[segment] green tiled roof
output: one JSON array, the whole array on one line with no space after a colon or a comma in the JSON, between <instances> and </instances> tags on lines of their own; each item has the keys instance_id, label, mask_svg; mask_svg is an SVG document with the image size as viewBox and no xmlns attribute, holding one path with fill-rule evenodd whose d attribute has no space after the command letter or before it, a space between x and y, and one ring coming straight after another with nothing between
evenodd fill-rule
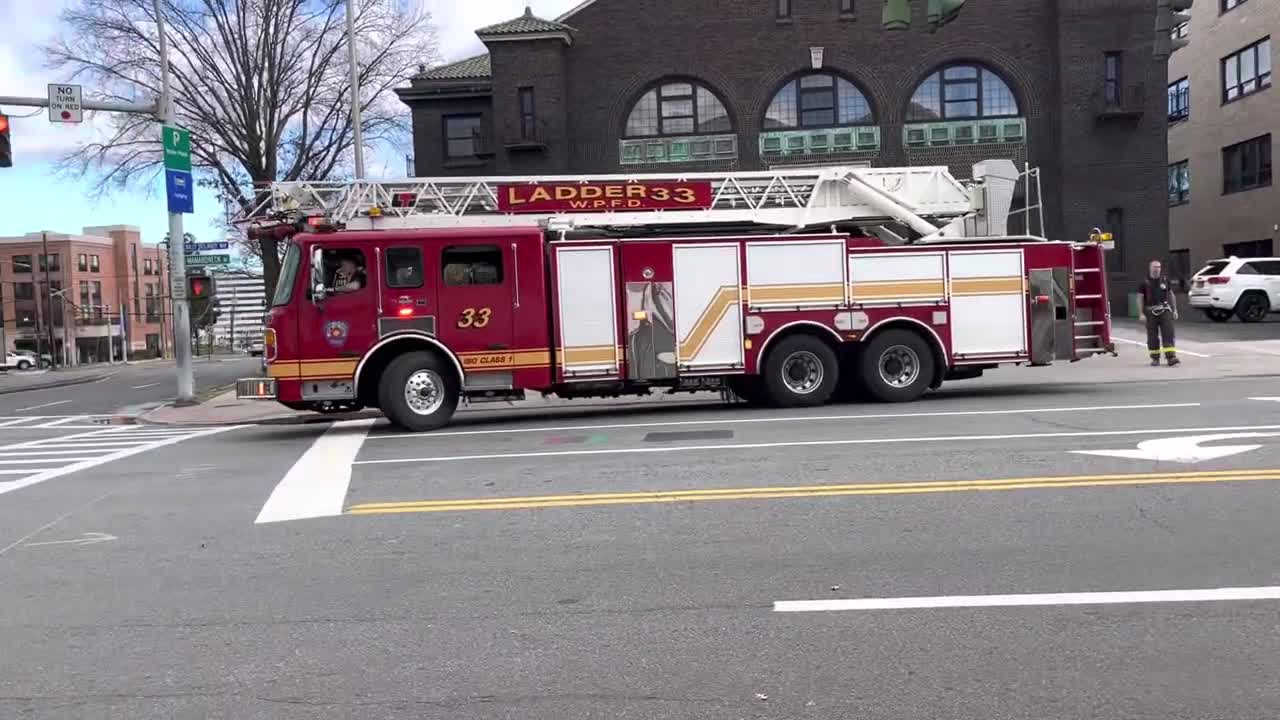
<instances>
[{"instance_id":1,"label":"green tiled roof","mask_svg":"<svg viewBox=\"0 0 1280 720\"><path fill-rule=\"evenodd\" d=\"M481 78L491 78L491 69L490 56L486 53L429 69L416 75L414 79L429 80L447 80Z\"/></svg>"},{"instance_id":2,"label":"green tiled roof","mask_svg":"<svg viewBox=\"0 0 1280 720\"><path fill-rule=\"evenodd\" d=\"M530 8L526 7L524 15L514 19L482 28L476 31L477 35L482 37L488 35L510 35L537 33L570 32L574 29L561 23L540 18L533 15Z\"/></svg>"}]
</instances>

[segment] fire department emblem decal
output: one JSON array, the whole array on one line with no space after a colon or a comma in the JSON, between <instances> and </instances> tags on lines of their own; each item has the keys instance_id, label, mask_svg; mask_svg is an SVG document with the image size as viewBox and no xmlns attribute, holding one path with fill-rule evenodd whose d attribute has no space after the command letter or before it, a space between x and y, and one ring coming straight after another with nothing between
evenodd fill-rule
<instances>
[{"instance_id":1,"label":"fire department emblem decal","mask_svg":"<svg viewBox=\"0 0 1280 720\"><path fill-rule=\"evenodd\" d=\"M335 320L327 323L324 328L324 333L326 340L332 347L337 348L345 344L347 340L349 327L347 323Z\"/></svg>"}]
</instances>

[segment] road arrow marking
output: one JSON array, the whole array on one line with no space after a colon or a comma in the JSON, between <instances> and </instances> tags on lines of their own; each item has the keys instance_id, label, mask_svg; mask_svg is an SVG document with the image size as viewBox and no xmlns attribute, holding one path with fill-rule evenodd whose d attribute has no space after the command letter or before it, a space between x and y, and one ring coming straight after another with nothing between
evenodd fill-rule
<instances>
[{"instance_id":1,"label":"road arrow marking","mask_svg":"<svg viewBox=\"0 0 1280 720\"><path fill-rule=\"evenodd\" d=\"M117 540L117 537L106 533L92 532L84 533L81 538L55 541L48 541L32 543L28 543L23 547L30 547L54 545L78 545L82 546L95 544Z\"/></svg>"},{"instance_id":2,"label":"road arrow marking","mask_svg":"<svg viewBox=\"0 0 1280 720\"><path fill-rule=\"evenodd\" d=\"M1073 453L1163 462L1195 463L1241 453L1261 448L1259 444L1243 445L1229 445L1209 447L1200 447L1204 443L1241 438L1264 437L1272 437L1280 434L1275 432L1265 433L1254 432L1172 437L1143 441L1134 449L1100 450L1088 450L1072 451Z\"/></svg>"}]
</instances>

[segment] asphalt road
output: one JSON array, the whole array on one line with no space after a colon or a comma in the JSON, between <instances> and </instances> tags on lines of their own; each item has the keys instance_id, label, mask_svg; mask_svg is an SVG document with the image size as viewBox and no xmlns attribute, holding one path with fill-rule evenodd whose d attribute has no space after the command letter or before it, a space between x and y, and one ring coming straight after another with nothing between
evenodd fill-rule
<instances>
[{"instance_id":1,"label":"asphalt road","mask_svg":"<svg viewBox=\"0 0 1280 720\"><path fill-rule=\"evenodd\" d=\"M0 486L0 717L39 718L994 718L1272 718L1280 716L1280 682L1273 668L1280 649L1280 403L1278 382L1252 379L1133 385L1034 387L983 394L958 388L906 406L846 405L803 411L760 411L711 405L666 406L652 411L476 414L440 434L394 435L380 422L188 432L134 426L42 440L40 446L104 448L118 456L83 469Z\"/></svg>"},{"instance_id":2,"label":"asphalt road","mask_svg":"<svg viewBox=\"0 0 1280 720\"><path fill-rule=\"evenodd\" d=\"M134 414L141 408L153 407L176 398L176 366L171 362L147 362L103 368L108 377L96 382L0 395L0 423L21 416L109 415L120 412ZM261 358L230 356L209 360L197 359L193 364L197 393L233 383L237 378L253 375L261 365ZM58 372L30 375L33 383L55 379Z\"/></svg>"}]
</instances>

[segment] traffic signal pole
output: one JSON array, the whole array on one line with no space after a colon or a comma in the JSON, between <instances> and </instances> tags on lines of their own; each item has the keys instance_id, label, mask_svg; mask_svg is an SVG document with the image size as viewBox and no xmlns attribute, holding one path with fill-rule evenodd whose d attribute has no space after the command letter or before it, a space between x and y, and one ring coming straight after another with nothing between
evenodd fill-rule
<instances>
[{"instance_id":1,"label":"traffic signal pole","mask_svg":"<svg viewBox=\"0 0 1280 720\"><path fill-rule=\"evenodd\" d=\"M191 331L189 306L185 299L186 291L183 222L182 213L169 211L168 215L169 233L168 253L169 257L170 293L173 297L174 347L177 373L177 405L194 404L194 382L192 362ZM172 98L166 33L161 4L161 0L153 0L158 33L161 70L161 95L158 106L165 126L176 126L175 105Z\"/></svg>"}]
</instances>

